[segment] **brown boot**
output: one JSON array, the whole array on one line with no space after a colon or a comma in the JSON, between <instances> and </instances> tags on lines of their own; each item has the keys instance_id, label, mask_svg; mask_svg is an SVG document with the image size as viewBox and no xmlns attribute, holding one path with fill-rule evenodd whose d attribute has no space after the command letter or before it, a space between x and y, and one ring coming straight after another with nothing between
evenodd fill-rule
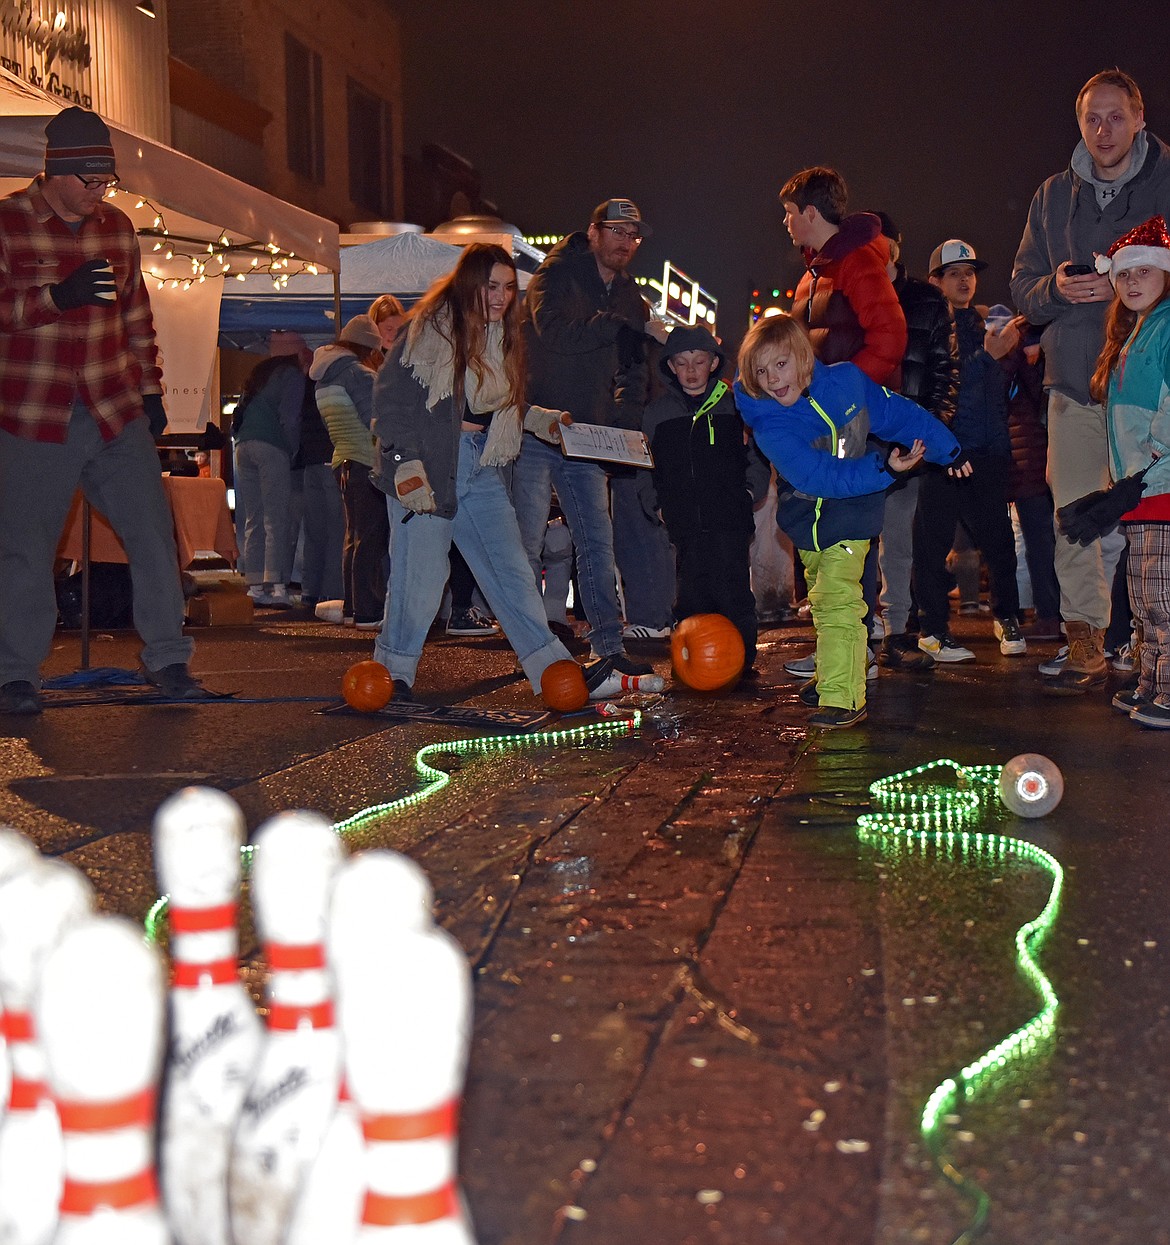
<instances>
[{"instance_id":1,"label":"brown boot","mask_svg":"<svg viewBox=\"0 0 1170 1245\"><path fill-rule=\"evenodd\" d=\"M1092 628L1087 622L1065 622L1065 629L1069 647L1069 656L1058 676L1044 678L1044 691L1054 695L1081 695L1092 689L1103 687L1107 677L1107 667L1104 655L1104 628Z\"/></svg>"}]
</instances>

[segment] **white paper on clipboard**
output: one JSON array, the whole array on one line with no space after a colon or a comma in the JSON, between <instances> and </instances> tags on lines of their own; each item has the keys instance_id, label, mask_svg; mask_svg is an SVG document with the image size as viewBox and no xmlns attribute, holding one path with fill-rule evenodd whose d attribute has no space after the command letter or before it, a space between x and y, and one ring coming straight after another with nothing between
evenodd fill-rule
<instances>
[{"instance_id":1,"label":"white paper on clipboard","mask_svg":"<svg viewBox=\"0 0 1170 1245\"><path fill-rule=\"evenodd\" d=\"M614 462L651 469L654 464L648 442L643 431L574 422L560 427L562 450L566 457Z\"/></svg>"}]
</instances>

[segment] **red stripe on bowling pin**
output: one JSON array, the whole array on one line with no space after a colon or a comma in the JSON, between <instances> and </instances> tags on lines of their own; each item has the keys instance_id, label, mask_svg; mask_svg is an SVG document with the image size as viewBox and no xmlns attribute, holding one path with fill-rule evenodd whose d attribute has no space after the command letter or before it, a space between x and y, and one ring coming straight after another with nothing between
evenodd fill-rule
<instances>
[{"instance_id":1,"label":"red stripe on bowling pin","mask_svg":"<svg viewBox=\"0 0 1170 1245\"><path fill-rule=\"evenodd\" d=\"M407 1114L386 1114L362 1117L363 1136L368 1141L403 1141L442 1137L453 1137L456 1132L458 1105L452 1101L429 1111Z\"/></svg>"},{"instance_id":2,"label":"red stripe on bowling pin","mask_svg":"<svg viewBox=\"0 0 1170 1245\"><path fill-rule=\"evenodd\" d=\"M48 1095L47 1087L43 1080L22 1077L14 1071L11 1080L8 1099L8 1109L14 1111L34 1111ZM31 1014L27 1011L5 1010L0 1017L0 1029L10 1048L10 1054L15 1060L17 1047L35 1042L35 1023Z\"/></svg>"},{"instance_id":3,"label":"red stripe on bowling pin","mask_svg":"<svg viewBox=\"0 0 1170 1245\"><path fill-rule=\"evenodd\" d=\"M269 969L274 972L281 971L301 971L323 969L327 966L324 947L321 943L297 945L274 943L266 943L265 948L265 956Z\"/></svg>"},{"instance_id":4,"label":"red stripe on bowling pin","mask_svg":"<svg viewBox=\"0 0 1170 1245\"><path fill-rule=\"evenodd\" d=\"M295 1031L303 1026L314 1029L332 1029L335 1024L334 1005L331 999L317 1004L297 1006L281 1004L270 1004L267 1015L267 1026L270 1030L284 1032Z\"/></svg>"},{"instance_id":5,"label":"red stripe on bowling pin","mask_svg":"<svg viewBox=\"0 0 1170 1245\"><path fill-rule=\"evenodd\" d=\"M148 1170L129 1177L103 1182L85 1182L68 1179L64 1183L60 1207L61 1213L82 1217L104 1210L125 1210L158 1205L158 1191L154 1171Z\"/></svg>"},{"instance_id":6,"label":"red stripe on bowling pin","mask_svg":"<svg viewBox=\"0 0 1170 1245\"><path fill-rule=\"evenodd\" d=\"M453 1217L459 1212L459 1206L455 1186L451 1183L431 1192L407 1196L391 1196L367 1191L363 1205L362 1224L368 1226L396 1226L419 1225Z\"/></svg>"},{"instance_id":7,"label":"red stripe on bowling pin","mask_svg":"<svg viewBox=\"0 0 1170 1245\"><path fill-rule=\"evenodd\" d=\"M235 928L238 906L235 902L206 908L187 908L171 907L168 912L168 919L172 933L194 933L209 932Z\"/></svg>"},{"instance_id":8,"label":"red stripe on bowling pin","mask_svg":"<svg viewBox=\"0 0 1170 1245\"><path fill-rule=\"evenodd\" d=\"M232 958L205 962L176 961L173 966L171 985L177 989L196 989L209 985L221 985L236 982L238 975L236 959Z\"/></svg>"}]
</instances>

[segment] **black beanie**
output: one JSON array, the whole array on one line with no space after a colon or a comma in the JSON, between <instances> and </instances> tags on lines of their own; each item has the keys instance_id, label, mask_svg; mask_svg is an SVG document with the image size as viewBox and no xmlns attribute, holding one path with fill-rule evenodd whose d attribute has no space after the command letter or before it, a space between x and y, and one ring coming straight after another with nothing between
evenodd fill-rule
<instances>
[{"instance_id":1,"label":"black beanie","mask_svg":"<svg viewBox=\"0 0 1170 1245\"><path fill-rule=\"evenodd\" d=\"M108 126L97 113L77 107L69 107L51 118L45 129L47 143L45 172L48 177L75 174L85 177L115 177L115 158Z\"/></svg>"}]
</instances>

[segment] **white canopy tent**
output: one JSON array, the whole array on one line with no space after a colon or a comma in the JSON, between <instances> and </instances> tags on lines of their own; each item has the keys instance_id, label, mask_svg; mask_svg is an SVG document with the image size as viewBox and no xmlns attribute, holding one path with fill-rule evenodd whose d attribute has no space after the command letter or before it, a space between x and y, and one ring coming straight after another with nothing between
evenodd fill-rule
<instances>
[{"instance_id":1,"label":"white canopy tent","mask_svg":"<svg viewBox=\"0 0 1170 1245\"><path fill-rule=\"evenodd\" d=\"M271 266L284 274L338 269L340 233L336 224L277 198L164 145L109 124L121 183L114 200L138 227L161 354L170 431L198 430L205 425L218 398L214 375L221 295L233 272ZM0 193L6 194L24 185L43 169L46 120L69 103L42 92L0 67ZM319 277L333 290L333 276Z\"/></svg>"}]
</instances>

